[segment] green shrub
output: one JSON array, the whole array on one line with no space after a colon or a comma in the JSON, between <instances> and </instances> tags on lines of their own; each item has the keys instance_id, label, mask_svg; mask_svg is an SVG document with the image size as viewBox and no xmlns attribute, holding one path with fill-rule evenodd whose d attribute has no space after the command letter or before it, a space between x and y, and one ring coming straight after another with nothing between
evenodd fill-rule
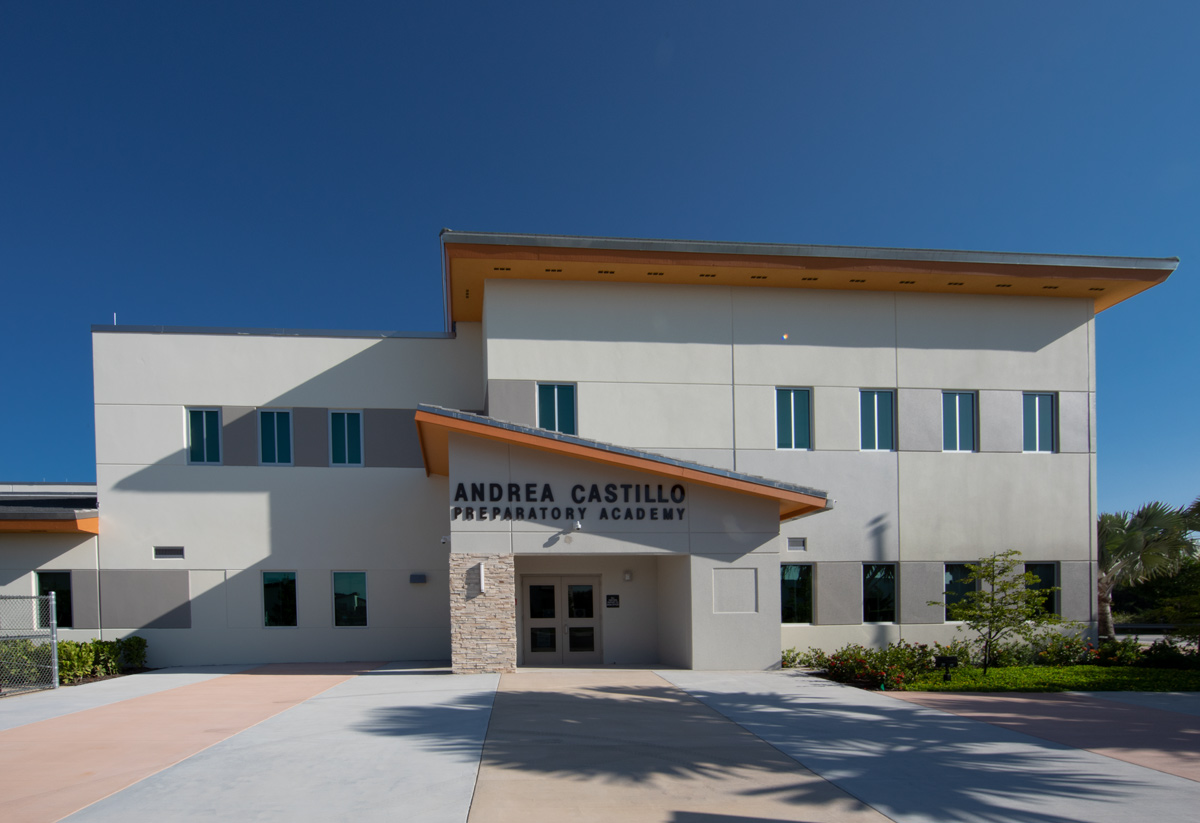
<instances>
[{"instance_id":1,"label":"green shrub","mask_svg":"<svg viewBox=\"0 0 1200 823\"><path fill-rule=\"evenodd\" d=\"M1086 664L1094 661L1094 647L1078 634L1065 634L1053 631L1038 634L1031 639L1031 658L1029 662L1033 665L1050 666L1069 666Z\"/></svg>"},{"instance_id":2,"label":"green shrub","mask_svg":"<svg viewBox=\"0 0 1200 823\"><path fill-rule=\"evenodd\" d=\"M794 666L798 666L822 670L826 668L828 663L828 657L823 650L813 648L803 652L796 652Z\"/></svg>"},{"instance_id":3,"label":"green shrub","mask_svg":"<svg viewBox=\"0 0 1200 823\"><path fill-rule=\"evenodd\" d=\"M102 677L120 673L119 658L119 650L117 641L92 640L91 644L93 649L93 676Z\"/></svg>"},{"instance_id":4,"label":"green shrub","mask_svg":"<svg viewBox=\"0 0 1200 823\"><path fill-rule=\"evenodd\" d=\"M0 639L0 689L10 689L14 687L25 687L36 683L39 679L38 663L48 656L39 651L42 647L35 644L29 639Z\"/></svg>"},{"instance_id":5,"label":"green shrub","mask_svg":"<svg viewBox=\"0 0 1200 823\"><path fill-rule=\"evenodd\" d=\"M92 644L68 640L58 640L59 684L71 684L91 675L94 664L94 652Z\"/></svg>"},{"instance_id":6,"label":"green shrub","mask_svg":"<svg viewBox=\"0 0 1200 823\"><path fill-rule=\"evenodd\" d=\"M970 642L963 638L957 638L948 644L934 643L933 655L938 656L953 656L958 658L958 665L964 667L970 665L974 657Z\"/></svg>"},{"instance_id":7,"label":"green shrub","mask_svg":"<svg viewBox=\"0 0 1200 823\"><path fill-rule=\"evenodd\" d=\"M147 652L147 639L135 635L131 635L123 639L117 641L119 650L122 671L145 668Z\"/></svg>"},{"instance_id":8,"label":"green shrub","mask_svg":"<svg viewBox=\"0 0 1200 823\"><path fill-rule=\"evenodd\" d=\"M1115 666L1107 667L1087 665L1062 667L1030 666L993 669L986 676L980 668L954 669L950 683L943 682L941 673L933 673L916 678L907 685L909 690L963 692L1006 692L1115 691L1200 691L1200 672Z\"/></svg>"},{"instance_id":9,"label":"green shrub","mask_svg":"<svg viewBox=\"0 0 1200 823\"><path fill-rule=\"evenodd\" d=\"M1142 666L1163 669L1195 669L1200 668L1200 656L1190 649L1182 646L1175 638L1166 638L1155 642L1142 651L1138 664Z\"/></svg>"},{"instance_id":10,"label":"green shrub","mask_svg":"<svg viewBox=\"0 0 1200 823\"><path fill-rule=\"evenodd\" d=\"M1133 666L1138 664L1142 656L1142 651L1139 641L1134 637L1127 637L1117 641L1107 640L1101 641L1098 647L1093 647L1089 644L1093 664L1103 666Z\"/></svg>"}]
</instances>

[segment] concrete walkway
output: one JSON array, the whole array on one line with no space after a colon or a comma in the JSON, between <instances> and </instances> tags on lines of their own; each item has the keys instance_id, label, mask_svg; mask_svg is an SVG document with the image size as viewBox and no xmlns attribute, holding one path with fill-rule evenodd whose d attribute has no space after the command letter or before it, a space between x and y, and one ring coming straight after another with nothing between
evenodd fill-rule
<instances>
[{"instance_id":1,"label":"concrete walkway","mask_svg":"<svg viewBox=\"0 0 1200 823\"><path fill-rule=\"evenodd\" d=\"M416 664L305 666L172 670L0 700L0 814L4 821L257 820L489 822L515 820L605 820L707 823L878 821L1025 821L1047 823L1193 819L1200 799L1200 694L983 695L884 694L860 691L793 672L714 673L636 670L523 671L512 675L455 676Z\"/></svg>"}]
</instances>

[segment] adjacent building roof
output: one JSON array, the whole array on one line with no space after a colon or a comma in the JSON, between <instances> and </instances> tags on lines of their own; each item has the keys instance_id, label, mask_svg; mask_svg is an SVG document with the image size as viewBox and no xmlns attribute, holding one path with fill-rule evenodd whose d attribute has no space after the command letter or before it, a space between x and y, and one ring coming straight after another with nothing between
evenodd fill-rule
<instances>
[{"instance_id":1,"label":"adjacent building roof","mask_svg":"<svg viewBox=\"0 0 1200 823\"><path fill-rule=\"evenodd\" d=\"M1179 264L1178 258L1141 258L915 249L907 249L461 232L442 230L447 321L481 321L485 282L490 279L520 279L723 285L850 290L1013 295L1088 298L1099 312L1164 281Z\"/></svg>"},{"instance_id":2,"label":"adjacent building roof","mask_svg":"<svg viewBox=\"0 0 1200 823\"><path fill-rule=\"evenodd\" d=\"M689 462L593 440L514 424L471 413L422 404L415 415L426 473L449 476L449 433L454 432L666 477L771 500L778 503L781 522L831 509L833 505L826 492L793 484Z\"/></svg>"},{"instance_id":3,"label":"adjacent building roof","mask_svg":"<svg viewBox=\"0 0 1200 823\"><path fill-rule=\"evenodd\" d=\"M98 500L95 486L83 484L0 484L0 533L33 533L38 532L99 534Z\"/></svg>"}]
</instances>

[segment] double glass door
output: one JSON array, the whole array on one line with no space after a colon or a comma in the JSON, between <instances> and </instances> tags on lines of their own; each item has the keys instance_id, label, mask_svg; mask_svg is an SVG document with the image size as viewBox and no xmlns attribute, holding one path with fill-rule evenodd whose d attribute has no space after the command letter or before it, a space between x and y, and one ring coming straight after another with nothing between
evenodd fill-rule
<instances>
[{"instance_id":1,"label":"double glass door","mask_svg":"<svg viewBox=\"0 0 1200 823\"><path fill-rule=\"evenodd\" d=\"M603 660L601 641L600 608L600 578L596 576L525 576L522 580L523 607L523 663L528 666L583 665L601 664Z\"/></svg>"}]
</instances>

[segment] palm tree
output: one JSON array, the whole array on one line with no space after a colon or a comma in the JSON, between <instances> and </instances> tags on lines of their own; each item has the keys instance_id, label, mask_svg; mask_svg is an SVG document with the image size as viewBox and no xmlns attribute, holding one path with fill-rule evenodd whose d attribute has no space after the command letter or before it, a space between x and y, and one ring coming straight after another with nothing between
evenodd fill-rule
<instances>
[{"instance_id":1,"label":"palm tree","mask_svg":"<svg viewBox=\"0 0 1200 823\"><path fill-rule=\"evenodd\" d=\"M1130 585L1154 578L1174 574L1184 560L1197 552L1197 545L1189 538L1189 531L1200 512L1199 499L1191 507L1175 509L1159 501L1145 504L1135 512L1103 513L1098 520L1099 572L1098 585L1099 634L1102 638L1116 640L1111 609L1113 589L1120 585Z\"/></svg>"}]
</instances>

